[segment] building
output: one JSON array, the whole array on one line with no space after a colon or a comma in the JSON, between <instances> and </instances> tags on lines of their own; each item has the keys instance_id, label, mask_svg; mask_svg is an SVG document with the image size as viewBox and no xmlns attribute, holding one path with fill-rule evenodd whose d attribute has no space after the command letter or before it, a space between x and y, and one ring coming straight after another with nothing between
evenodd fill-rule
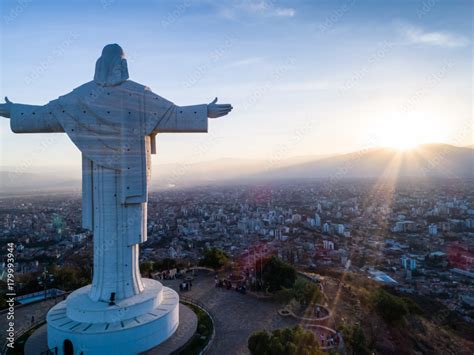
<instances>
[{"instance_id":1,"label":"building","mask_svg":"<svg viewBox=\"0 0 474 355\"><path fill-rule=\"evenodd\" d=\"M321 227L321 219L318 213L316 213L314 219L315 222L314 223L316 227Z\"/></svg>"},{"instance_id":2,"label":"building","mask_svg":"<svg viewBox=\"0 0 474 355\"><path fill-rule=\"evenodd\" d=\"M456 274L462 276L469 278L474 279L474 273L472 272L471 272L457 268L454 268L450 270L451 272Z\"/></svg>"},{"instance_id":3,"label":"building","mask_svg":"<svg viewBox=\"0 0 474 355\"><path fill-rule=\"evenodd\" d=\"M302 216L299 214L293 214L292 217L292 223L300 223L302 219Z\"/></svg>"},{"instance_id":4,"label":"building","mask_svg":"<svg viewBox=\"0 0 474 355\"><path fill-rule=\"evenodd\" d=\"M415 270L417 266L417 264L416 259L403 255L401 258L401 265L403 269L408 270Z\"/></svg>"},{"instance_id":5,"label":"building","mask_svg":"<svg viewBox=\"0 0 474 355\"><path fill-rule=\"evenodd\" d=\"M327 250L334 250L334 243L331 241L327 240L323 240L323 248Z\"/></svg>"},{"instance_id":6,"label":"building","mask_svg":"<svg viewBox=\"0 0 474 355\"><path fill-rule=\"evenodd\" d=\"M337 224L336 229L336 233L340 235L343 235L344 233L345 228L343 224Z\"/></svg>"},{"instance_id":7,"label":"building","mask_svg":"<svg viewBox=\"0 0 474 355\"><path fill-rule=\"evenodd\" d=\"M465 223L466 228L470 229L474 229L474 219L467 219L466 218Z\"/></svg>"},{"instance_id":8,"label":"building","mask_svg":"<svg viewBox=\"0 0 474 355\"><path fill-rule=\"evenodd\" d=\"M381 271L376 270L368 272L371 274L371 278L376 281L387 284L397 284L398 282L382 271Z\"/></svg>"},{"instance_id":9,"label":"building","mask_svg":"<svg viewBox=\"0 0 474 355\"><path fill-rule=\"evenodd\" d=\"M407 232L414 231L415 229L415 222L411 221L398 221L392 229L393 232Z\"/></svg>"},{"instance_id":10,"label":"building","mask_svg":"<svg viewBox=\"0 0 474 355\"><path fill-rule=\"evenodd\" d=\"M428 230L429 235L434 236L438 235L437 234L437 225L433 223L429 225Z\"/></svg>"},{"instance_id":11,"label":"building","mask_svg":"<svg viewBox=\"0 0 474 355\"><path fill-rule=\"evenodd\" d=\"M325 224L324 222L323 228L323 232L325 233L329 233L330 229L330 225L326 222Z\"/></svg>"}]
</instances>

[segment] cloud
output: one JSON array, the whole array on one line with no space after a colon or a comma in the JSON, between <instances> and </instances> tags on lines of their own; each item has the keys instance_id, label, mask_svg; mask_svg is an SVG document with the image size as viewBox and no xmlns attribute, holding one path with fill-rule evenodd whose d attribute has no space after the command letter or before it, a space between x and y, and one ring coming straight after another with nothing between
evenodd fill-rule
<instances>
[{"instance_id":1,"label":"cloud","mask_svg":"<svg viewBox=\"0 0 474 355\"><path fill-rule=\"evenodd\" d=\"M298 82L290 82L276 86L275 89L279 91L290 92L309 92L323 90L333 89L334 85L327 81L300 81Z\"/></svg>"},{"instance_id":2,"label":"cloud","mask_svg":"<svg viewBox=\"0 0 474 355\"><path fill-rule=\"evenodd\" d=\"M293 17L295 14L296 13L294 9L292 8L276 8L275 10L274 8L274 13L276 16L287 17Z\"/></svg>"},{"instance_id":3,"label":"cloud","mask_svg":"<svg viewBox=\"0 0 474 355\"><path fill-rule=\"evenodd\" d=\"M296 12L295 8L285 7L281 7L275 6L275 0L235 0L228 3L224 3L224 6L219 12L223 17L231 19L235 18L240 14L261 16L272 17L291 17L295 16Z\"/></svg>"},{"instance_id":4,"label":"cloud","mask_svg":"<svg viewBox=\"0 0 474 355\"><path fill-rule=\"evenodd\" d=\"M404 25L401 29L402 33L410 43L417 44L423 44L443 47L450 48L463 47L468 46L470 42L467 37L450 32L442 31L435 31L429 32L417 27L409 25Z\"/></svg>"},{"instance_id":5,"label":"cloud","mask_svg":"<svg viewBox=\"0 0 474 355\"><path fill-rule=\"evenodd\" d=\"M264 58L260 57L249 57L251 58L246 58L239 60L234 61L224 65L224 68L232 68L237 67L246 66L262 62Z\"/></svg>"}]
</instances>

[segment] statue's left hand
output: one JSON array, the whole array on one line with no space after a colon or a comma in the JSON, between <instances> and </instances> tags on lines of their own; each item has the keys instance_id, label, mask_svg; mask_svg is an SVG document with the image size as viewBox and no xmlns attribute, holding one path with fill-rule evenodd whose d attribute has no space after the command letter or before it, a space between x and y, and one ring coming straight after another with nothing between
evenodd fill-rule
<instances>
[{"instance_id":1,"label":"statue's left hand","mask_svg":"<svg viewBox=\"0 0 474 355\"><path fill-rule=\"evenodd\" d=\"M5 118L10 118L11 113L11 109L13 104L8 98L9 97L5 97L5 102L4 104L0 104L0 116L7 117Z\"/></svg>"},{"instance_id":2,"label":"statue's left hand","mask_svg":"<svg viewBox=\"0 0 474 355\"><path fill-rule=\"evenodd\" d=\"M227 115L233 108L230 104L216 104L217 100L217 96L212 102L207 105L207 116L210 118L216 118Z\"/></svg>"}]
</instances>

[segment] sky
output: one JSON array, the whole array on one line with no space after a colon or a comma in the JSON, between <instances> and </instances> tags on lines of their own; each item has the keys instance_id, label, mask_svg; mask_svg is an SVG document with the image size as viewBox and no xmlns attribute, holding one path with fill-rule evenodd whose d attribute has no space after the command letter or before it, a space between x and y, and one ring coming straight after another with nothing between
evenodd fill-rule
<instances>
[{"instance_id":1,"label":"sky","mask_svg":"<svg viewBox=\"0 0 474 355\"><path fill-rule=\"evenodd\" d=\"M7 95L12 102L42 105L93 79L95 62L105 44L118 43L125 49L131 79L148 86L156 93L180 105L207 103L218 97L220 103L231 103L234 109L230 115L209 122L209 134L164 134L157 136L158 154L153 163L186 163L232 158L277 160L300 156L313 156L348 152L379 146L407 148L419 143L442 142L460 146L473 144L472 88L473 78L473 2L452 0L390 1L371 0L321 1L234 0L212 1L130 1L122 0L68 1L6 0L2 2L1 27L1 98ZM62 166L80 170L80 153L64 134L16 135L10 132L9 120L0 117L0 168Z\"/></svg>"}]
</instances>

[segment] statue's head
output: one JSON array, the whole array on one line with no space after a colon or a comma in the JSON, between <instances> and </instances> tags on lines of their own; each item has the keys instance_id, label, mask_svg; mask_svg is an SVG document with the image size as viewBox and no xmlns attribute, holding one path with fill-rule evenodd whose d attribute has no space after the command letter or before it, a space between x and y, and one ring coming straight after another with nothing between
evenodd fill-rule
<instances>
[{"instance_id":1,"label":"statue's head","mask_svg":"<svg viewBox=\"0 0 474 355\"><path fill-rule=\"evenodd\" d=\"M108 44L103 48L102 53L96 63L94 81L98 84L104 86L113 86L121 83L129 78L127 63L123 49L117 44Z\"/></svg>"}]
</instances>

